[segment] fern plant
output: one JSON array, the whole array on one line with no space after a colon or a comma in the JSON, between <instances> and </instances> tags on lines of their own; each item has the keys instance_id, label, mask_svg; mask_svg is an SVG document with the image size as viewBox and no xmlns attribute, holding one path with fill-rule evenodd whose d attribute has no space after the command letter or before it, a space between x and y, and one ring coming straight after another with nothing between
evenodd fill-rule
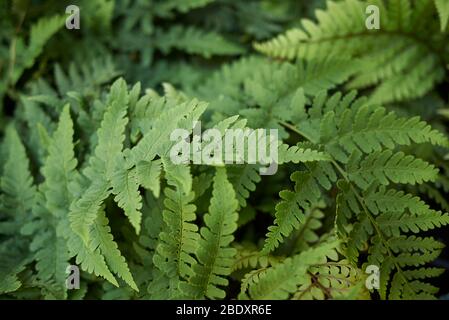
<instances>
[{"instance_id":1,"label":"fern plant","mask_svg":"<svg viewBox=\"0 0 449 320\"><path fill-rule=\"evenodd\" d=\"M293 29L266 43L256 45L257 50L274 57L292 59L322 60L329 55L342 56L362 60L361 68L356 77L346 85L350 88L375 88L371 98L377 103L399 101L423 96L443 79L447 62L443 53L447 50L444 33L439 32L440 27L444 32L447 21L447 5L439 1L368 1L348 0L339 2L329 1L325 11L316 11L318 23L304 19L301 28ZM375 5L380 9L381 24L380 29L368 30L365 23L367 16L365 12L368 5ZM441 17L441 27L433 17L438 11ZM433 39L428 38L428 34L434 34Z\"/></svg>"},{"instance_id":2,"label":"fern plant","mask_svg":"<svg viewBox=\"0 0 449 320\"><path fill-rule=\"evenodd\" d=\"M324 1L223 0L77 1L82 17L81 30L64 30L65 2L49 0L27 9L20 0L0 3L0 247L0 299L347 299L436 299L448 292L444 270L447 254L449 214L449 181L447 115L447 29L449 10L445 1L366 1L358 0ZM200 121L204 129L214 129L222 139L228 129L277 129L277 172L269 177L260 175L261 163L176 163L170 158L177 143L170 138L175 129L183 129L189 142L199 138L193 124ZM365 25L367 4L380 8L380 29L368 30ZM79 288L73 289L68 283L73 268L80 270Z\"/></svg>"}]
</instances>

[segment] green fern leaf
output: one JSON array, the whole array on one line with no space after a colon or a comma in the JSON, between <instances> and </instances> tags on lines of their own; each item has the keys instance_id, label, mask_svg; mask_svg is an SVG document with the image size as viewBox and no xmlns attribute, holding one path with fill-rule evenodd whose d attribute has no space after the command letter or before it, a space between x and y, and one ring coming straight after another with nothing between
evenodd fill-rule
<instances>
[{"instance_id":1,"label":"green fern leaf","mask_svg":"<svg viewBox=\"0 0 449 320\"><path fill-rule=\"evenodd\" d=\"M390 181L394 183L413 184L420 184L427 181L433 181L437 178L438 170L432 165L420 159L418 159L410 155L406 155L402 152L394 153L388 149L382 152L375 152L370 154L359 163L359 165L355 165L356 159L360 156L355 152L348 163L348 173L350 179L363 189L368 187L368 181L377 181L384 185L388 185Z\"/></svg>"},{"instance_id":2,"label":"green fern leaf","mask_svg":"<svg viewBox=\"0 0 449 320\"><path fill-rule=\"evenodd\" d=\"M433 1L413 2L408 0L402 1L376 1L375 5L380 8L381 24L380 29L368 30L365 23L367 2L358 0L347 0L343 1L328 1L326 10L317 10L316 14L317 22L306 19L302 19L302 27L290 30L274 39L262 44L256 44L256 49L275 58L319 60L343 56L362 59L364 65L358 72L356 77L350 82L349 87L356 88L363 88L377 86L372 96L372 101L379 102L388 102L404 100L423 96L432 89L434 85L443 79L445 60L440 54L439 50L431 46L426 34L430 29L434 30L435 26L433 17L436 13ZM431 42L443 46L445 42L443 36ZM446 14L442 5L439 9L444 24Z\"/></svg>"},{"instance_id":3,"label":"green fern leaf","mask_svg":"<svg viewBox=\"0 0 449 320\"><path fill-rule=\"evenodd\" d=\"M13 127L9 127L6 131L6 135L4 144L7 154L6 161L3 166L3 170L4 174L1 178L0 188L2 192L0 209L2 213L6 213L9 217L17 217L19 222L23 221L33 206L36 189L33 185L33 180L29 168L30 164L24 147L17 132Z\"/></svg>"},{"instance_id":4,"label":"green fern leaf","mask_svg":"<svg viewBox=\"0 0 449 320\"><path fill-rule=\"evenodd\" d=\"M446 29L449 19L449 4L447 1L441 0L435 0L435 4L437 8L441 23L441 30L443 33Z\"/></svg>"},{"instance_id":5,"label":"green fern leaf","mask_svg":"<svg viewBox=\"0 0 449 320\"><path fill-rule=\"evenodd\" d=\"M118 170L111 178L112 191L116 195L114 199L120 207L124 210L125 214L129 219L137 234L140 234L142 215L140 211L142 205L142 199L139 190L139 180L137 170L138 169L134 168L129 170ZM124 160L120 161L117 161L117 168L126 168L126 164Z\"/></svg>"},{"instance_id":6,"label":"green fern leaf","mask_svg":"<svg viewBox=\"0 0 449 320\"><path fill-rule=\"evenodd\" d=\"M19 79L23 72L34 64L35 60L41 53L44 46L51 37L64 25L65 17L61 16L54 16L49 18L47 17L42 18L35 24L31 28L28 44L26 46L22 38L17 39L16 49L17 55L14 68L10 76L10 82L14 85Z\"/></svg>"},{"instance_id":7,"label":"green fern leaf","mask_svg":"<svg viewBox=\"0 0 449 320\"><path fill-rule=\"evenodd\" d=\"M91 231L91 236L92 240L91 245L93 248L98 247L105 258L107 263L113 272L117 273L133 290L139 291L127 264L124 257L121 254L116 243L115 243L109 226L108 225L109 221L105 215L103 210L100 210L96 221Z\"/></svg>"},{"instance_id":8,"label":"green fern leaf","mask_svg":"<svg viewBox=\"0 0 449 320\"><path fill-rule=\"evenodd\" d=\"M298 228L304 223L306 219L304 211L309 209L321 200L321 187L328 191L337 177L331 166L324 162L311 165L308 171L294 173L291 178L295 183L295 188L294 192L286 190L280 192L281 202L276 205L276 218L273 226L269 227L269 230L263 251L265 254L273 250L277 247L284 237L289 236L293 230Z\"/></svg>"},{"instance_id":9,"label":"green fern leaf","mask_svg":"<svg viewBox=\"0 0 449 320\"><path fill-rule=\"evenodd\" d=\"M108 179L110 179L114 171L115 160L120 157L123 145L125 127L127 123L126 114L128 99L126 84L123 80L117 80L111 88L110 103L100 127L98 131L98 142L94 152L94 156L89 161L90 166L85 169L85 175L92 181L91 185L82 196L71 205L70 219L73 230L78 233L87 244L89 240L89 227L93 224L101 205L110 193Z\"/></svg>"},{"instance_id":10,"label":"green fern leaf","mask_svg":"<svg viewBox=\"0 0 449 320\"><path fill-rule=\"evenodd\" d=\"M236 252L230 245L234 238L233 234L237 228L237 222L238 216L237 211L238 205L232 185L227 178L225 169L218 168L214 180L212 197L208 213L204 216L205 226L201 230L201 239L196 254L198 258L198 264L195 264L194 269L195 274L190 281L187 291L195 297L224 298L225 292L218 286L226 286L228 281L225 277L231 273L231 269Z\"/></svg>"},{"instance_id":11,"label":"green fern leaf","mask_svg":"<svg viewBox=\"0 0 449 320\"><path fill-rule=\"evenodd\" d=\"M173 25L168 31L158 30L156 32L156 42L159 49L165 54L166 54L175 49L181 50L191 54L199 54L206 58L217 55L237 55L242 53L245 51L240 46L224 38L219 34L212 31L206 32L200 29L193 27L188 27L186 28L179 25Z\"/></svg>"},{"instance_id":12,"label":"green fern leaf","mask_svg":"<svg viewBox=\"0 0 449 320\"><path fill-rule=\"evenodd\" d=\"M259 275L259 279L249 285L248 291L250 299L257 299L261 300L268 299L286 299L297 290L297 286L302 282L308 270L311 265L326 262L328 256L336 256L335 248L338 244L335 242L329 242L305 251L298 255L288 258L281 263L269 268L263 273ZM247 297L245 292L241 292L239 296L241 298Z\"/></svg>"},{"instance_id":13,"label":"green fern leaf","mask_svg":"<svg viewBox=\"0 0 449 320\"><path fill-rule=\"evenodd\" d=\"M191 192L192 180L188 166L177 166L175 171L171 171L171 166L166 165L167 161L164 164L170 187L165 188L164 192L165 198L164 202L165 208L163 214L164 226L159 236L159 242L156 248L156 252L153 258L154 263L164 275L170 279L169 284L170 288L177 290L182 280L193 275L192 267L196 262L193 256L198 245L199 236L197 227L193 222L196 218L195 210L196 206L191 203L195 195ZM173 294L169 291L169 295L175 297L181 293L175 291ZM182 175L177 174L182 171Z\"/></svg>"}]
</instances>

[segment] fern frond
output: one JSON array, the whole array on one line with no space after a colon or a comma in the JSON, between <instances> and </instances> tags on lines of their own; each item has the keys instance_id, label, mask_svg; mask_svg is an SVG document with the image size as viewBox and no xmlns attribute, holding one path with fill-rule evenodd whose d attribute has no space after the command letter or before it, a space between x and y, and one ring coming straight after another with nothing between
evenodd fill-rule
<instances>
[{"instance_id":1,"label":"fern frond","mask_svg":"<svg viewBox=\"0 0 449 320\"><path fill-rule=\"evenodd\" d=\"M231 65L227 65L213 75L204 85L197 89L201 96L211 101L210 109L225 116L231 116L239 114L248 119L248 125L252 128L271 128L278 129L281 139L286 137L285 128L278 123L297 118L301 99L304 103L308 100L305 95L315 95L321 91L330 89L347 80L354 72L356 63L343 59L336 61L310 61L306 62L300 61L295 64L274 62L275 61L260 61L259 58L253 57L240 60ZM220 92L219 98L212 93Z\"/></svg>"},{"instance_id":2,"label":"fern frond","mask_svg":"<svg viewBox=\"0 0 449 320\"><path fill-rule=\"evenodd\" d=\"M48 155L42 168L42 174L45 178L44 186L42 187L45 197L45 207L57 217L61 219L66 219L68 214L67 209L72 200L72 197L69 184L73 181L77 164L74 152L73 136L74 132L73 123L70 116L69 105L66 105L62 111L58 125L49 144L48 151ZM61 179L63 182L61 185Z\"/></svg>"},{"instance_id":3,"label":"fern frond","mask_svg":"<svg viewBox=\"0 0 449 320\"><path fill-rule=\"evenodd\" d=\"M126 83L122 80L117 80L112 87L110 96L108 110L104 113L104 118L98 131L98 142L95 148L94 154L89 161L89 165L83 172L92 182L88 188L81 197L72 203L69 216L73 230L78 233L87 244L89 240L89 228L93 223L102 203L106 199L110 192L109 183L108 179L111 178L117 158L120 157L125 137L124 132L127 123L126 112L128 101L128 95L126 87Z\"/></svg>"},{"instance_id":4,"label":"fern frond","mask_svg":"<svg viewBox=\"0 0 449 320\"><path fill-rule=\"evenodd\" d=\"M164 163L164 169L169 176L168 181L170 187L165 188L164 192L165 198L164 203L165 207L163 213L164 226L159 236L159 240L153 260L154 263L163 274L170 279L170 287L175 290L175 294L179 294L176 290L179 286L181 281L186 278L193 275L192 267L196 262L193 256L197 249L199 237L198 228L193 222L196 218L195 210L196 206L191 203L194 198L194 195L191 190L192 182L189 167L185 166L177 166L178 171L172 172L169 166ZM184 176L188 181L180 181L177 172L184 171Z\"/></svg>"},{"instance_id":5,"label":"fern frond","mask_svg":"<svg viewBox=\"0 0 449 320\"><path fill-rule=\"evenodd\" d=\"M123 208L125 214L136 231L137 235L140 233L142 216L140 210L142 206L142 198L138 188L140 183L137 170L135 167L128 170L118 170L111 178L112 192L116 195L114 199L117 203L119 207ZM125 159L121 161L117 161L117 168L126 168L126 164Z\"/></svg>"},{"instance_id":6,"label":"fern frond","mask_svg":"<svg viewBox=\"0 0 449 320\"><path fill-rule=\"evenodd\" d=\"M194 265L194 275L189 282L188 287L184 290L194 297L224 298L225 292L218 287L227 285L228 281L225 277L230 274L236 252L236 250L229 245L234 239L233 234L237 228L237 224L238 216L237 211L238 205L232 185L227 178L225 168L218 168L214 179L212 197L208 212L204 217L205 227L201 228L201 237L196 254L198 258L198 263Z\"/></svg>"},{"instance_id":7,"label":"fern frond","mask_svg":"<svg viewBox=\"0 0 449 320\"><path fill-rule=\"evenodd\" d=\"M24 39L21 38L17 39L16 49L17 55L15 58L15 64L11 74L10 75L10 82L13 86L18 81L24 71L29 68L32 67L36 59L41 53L45 45L50 38L64 25L65 17L61 16L55 16L51 17L44 17L39 20L31 28L28 44L25 44Z\"/></svg>"},{"instance_id":8,"label":"fern frond","mask_svg":"<svg viewBox=\"0 0 449 320\"><path fill-rule=\"evenodd\" d=\"M143 186L144 188L152 191L155 197L159 197L160 191L160 177L162 168L162 164L161 160L154 160L149 162L143 161L137 164L136 169L137 170L136 174L139 180L139 184Z\"/></svg>"},{"instance_id":9,"label":"fern frond","mask_svg":"<svg viewBox=\"0 0 449 320\"><path fill-rule=\"evenodd\" d=\"M49 142L48 153L41 171L45 180L39 187L40 192L33 208L33 215L38 219L24 226L23 232L35 234L29 248L35 253L37 275L40 282L47 283L42 289L47 292L47 297L65 298L67 296L65 282L67 276L65 272L70 257L67 242L68 234L63 231L64 226L68 221L68 207L72 200L70 185L75 178L77 162L74 155L73 137L74 133L73 123L70 116L69 105L66 105L61 113L57 128Z\"/></svg>"},{"instance_id":10,"label":"fern frond","mask_svg":"<svg viewBox=\"0 0 449 320\"><path fill-rule=\"evenodd\" d=\"M287 246L290 250L290 252L301 252L309 248L319 241L319 230L323 225L322 221L325 216L324 212L321 210L325 208L325 203L316 203L315 206L305 211L305 218L304 222L293 235Z\"/></svg>"},{"instance_id":11,"label":"fern frond","mask_svg":"<svg viewBox=\"0 0 449 320\"><path fill-rule=\"evenodd\" d=\"M363 283L365 277L362 272L362 271L355 267L345 260L334 262L327 258L328 262L323 263L310 266L309 272L303 282L293 296L293 299L308 300L339 299L344 299L358 284ZM358 299L365 299L369 298L368 290L364 289L365 290L358 290L356 297Z\"/></svg>"},{"instance_id":12,"label":"fern frond","mask_svg":"<svg viewBox=\"0 0 449 320\"><path fill-rule=\"evenodd\" d=\"M156 30L156 42L157 46L165 55L174 49L180 50L192 54L197 54L201 55L205 58L209 58L216 55L238 55L243 53L244 49L238 45L230 41L225 39L219 34L212 31L206 32L200 29L193 27L188 27L186 28L180 25L173 25L168 31Z\"/></svg>"},{"instance_id":13,"label":"fern frond","mask_svg":"<svg viewBox=\"0 0 449 320\"><path fill-rule=\"evenodd\" d=\"M8 241L2 241L0 248L0 254L2 258L0 261L0 294L2 294L16 291L22 286L22 282L19 277L19 273L25 270L26 266L30 259L27 257L28 243L23 241L16 241L18 240L13 238Z\"/></svg>"},{"instance_id":14,"label":"fern frond","mask_svg":"<svg viewBox=\"0 0 449 320\"><path fill-rule=\"evenodd\" d=\"M66 286L65 282L67 275L65 272L68 265L69 255L66 240L54 230L56 224L50 219L36 235L30 245L30 250L35 252L37 275L40 281L46 283L43 287L44 290L49 291L52 296L60 299L66 297ZM46 218L41 212L39 216L43 219ZM47 217L51 215L48 211L46 214Z\"/></svg>"},{"instance_id":15,"label":"fern frond","mask_svg":"<svg viewBox=\"0 0 449 320\"><path fill-rule=\"evenodd\" d=\"M321 125L321 142L328 144L328 148L335 154L344 151L337 150L336 143L347 152L351 153L355 150L359 150L365 153L382 150L384 148L393 148L397 145L409 145L412 143L424 143L428 142L435 145L448 146L449 141L445 135L437 130L433 130L426 122L421 121L419 117L405 118L400 118L393 112L387 113L385 108L372 105L366 105L354 110L345 110L336 122L334 113L327 113ZM334 125L340 130L332 130L332 125Z\"/></svg>"},{"instance_id":16,"label":"fern frond","mask_svg":"<svg viewBox=\"0 0 449 320\"><path fill-rule=\"evenodd\" d=\"M247 204L246 199L250 196L250 192L254 192L256 189L256 184L260 182L261 178L256 165L247 165L231 167L227 169L229 180L231 182L236 193L236 197L238 201L241 208L246 207Z\"/></svg>"},{"instance_id":17,"label":"fern frond","mask_svg":"<svg viewBox=\"0 0 449 320\"><path fill-rule=\"evenodd\" d=\"M304 211L312 208L315 204L320 202L321 198L321 188L328 190L332 187L332 183L336 181L337 176L331 165L324 162L312 164L307 171L298 171L291 175L291 180L296 183L294 191L285 190L280 192L281 201L276 206L276 218L273 225L268 228L269 230L263 251L265 253L274 250L281 243L283 238L290 235L292 231L304 223L306 218Z\"/></svg>"},{"instance_id":18,"label":"fern frond","mask_svg":"<svg viewBox=\"0 0 449 320\"><path fill-rule=\"evenodd\" d=\"M295 146L290 146L283 144L279 146L279 164L290 163L294 163L296 164L301 163L321 161L329 161L332 159L326 153L310 148L307 144L299 143Z\"/></svg>"},{"instance_id":19,"label":"fern frond","mask_svg":"<svg viewBox=\"0 0 449 320\"><path fill-rule=\"evenodd\" d=\"M95 220L103 202L110 194L109 187L106 180L102 179L97 181L88 187L84 192L81 198L74 200L70 206L70 212L69 217L72 230L80 237L87 247L90 240L89 235L89 230Z\"/></svg>"},{"instance_id":20,"label":"fern frond","mask_svg":"<svg viewBox=\"0 0 449 320\"><path fill-rule=\"evenodd\" d=\"M2 193L0 196L1 201L0 210L1 214L6 214L9 218L16 219L19 223L23 222L33 206L36 190L33 184L33 179L30 172L30 165L25 148L21 141L17 132L13 127L8 127L6 131L6 135L4 143L4 147L6 151L6 161L3 165L3 173L0 185Z\"/></svg>"},{"instance_id":21,"label":"fern frond","mask_svg":"<svg viewBox=\"0 0 449 320\"><path fill-rule=\"evenodd\" d=\"M384 186L380 186L377 190L375 183L364 194L364 199L365 203L369 209L374 215L378 215L379 213L388 211L397 212L403 212L407 209L411 213L415 215L422 215L431 212L429 205L427 204L418 197L411 194L404 193L403 191L397 191L392 189L388 189Z\"/></svg>"},{"instance_id":22,"label":"fern frond","mask_svg":"<svg viewBox=\"0 0 449 320\"><path fill-rule=\"evenodd\" d=\"M115 78L119 73L117 70L115 65L110 56L105 56L107 57L97 58L81 64L77 63L71 63L66 74L62 69L60 65L56 64L54 71L54 77L56 82L56 86L60 95L63 96L67 93L73 91L80 93L84 96L92 95L99 87Z\"/></svg>"},{"instance_id":23,"label":"fern frond","mask_svg":"<svg viewBox=\"0 0 449 320\"><path fill-rule=\"evenodd\" d=\"M410 184L420 184L427 181L433 181L437 178L438 170L435 166L428 163L411 155L406 155L402 152L394 153L390 150L386 150L381 152L375 152L369 155L359 162L358 159L360 154L354 153L351 158L347 166L349 178L356 183L359 187L363 189L368 187L370 181L377 181L383 185L387 185L391 182L395 183Z\"/></svg>"},{"instance_id":24,"label":"fern frond","mask_svg":"<svg viewBox=\"0 0 449 320\"><path fill-rule=\"evenodd\" d=\"M377 85L377 89L373 92L372 100L378 102L389 102L414 98L423 96L437 83L441 81L444 75L445 58L440 55L439 47L446 47L442 36L431 43L426 36L428 30L435 30L439 27L434 22L433 16L436 12L432 0L419 3L408 1L386 1L380 0L373 3L380 8L381 29L368 30L365 24L367 2L358 0L346 0L344 1L328 1L326 10L316 10L316 22L303 18L301 28L292 29L272 40L261 44L256 44L256 49L273 57L292 60L297 58L309 60L345 56L353 58L361 58L364 63L364 68L360 69L355 79L349 83L351 87L363 88Z\"/></svg>"},{"instance_id":25,"label":"fern frond","mask_svg":"<svg viewBox=\"0 0 449 320\"><path fill-rule=\"evenodd\" d=\"M373 206L373 198L379 195L378 203L385 197L385 189L381 187L378 193L374 187L370 189L371 194L358 195L354 189L347 183L340 182L339 186L342 192L338 197L337 223L339 230L343 236L347 233L345 222L353 216L357 217L357 221L347 235L348 239L346 250L350 260L357 261L359 257L359 253L368 250L369 255L367 264L378 266L380 270L380 295L384 299L388 296L398 298L417 298L421 296L420 289L414 288L406 276L403 268L421 266L435 259L441 251L442 244L431 238L424 238L405 235L408 233L428 230L440 225L449 223L447 214L442 214L429 209L418 198L399 192L386 192L391 197L397 196L398 204L390 207L386 205L378 206ZM391 278L396 279L391 282L391 287L387 287Z\"/></svg>"},{"instance_id":26,"label":"fern frond","mask_svg":"<svg viewBox=\"0 0 449 320\"><path fill-rule=\"evenodd\" d=\"M89 273L94 274L102 277L117 287L120 286L119 285L113 274L112 274L107 265L104 257L98 249L85 244L83 240L76 234L73 231L69 236L68 241L68 245L70 252L70 256L76 256L75 262L85 271Z\"/></svg>"},{"instance_id":27,"label":"fern frond","mask_svg":"<svg viewBox=\"0 0 449 320\"><path fill-rule=\"evenodd\" d=\"M2 151L5 162L3 163L2 174L0 181L0 236L2 239L0 246L0 254L2 258L0 260L0 292L4 293L14 291L21 287L22 283L18 276L19 273L23 271L28 263L32 260L29 253L29 241L20 236L22 226L28 219L36 200L36 190L30 170L30 162L25 148L16 130L12 125L6 128L5 137L2 146Z\"/></svg>"},{"instance_id":28,"label":"fern frond","mask_svg":"<svg viewBox=\"0 0 449 320\"><path fill-rule=\"evenodd\" d=\"M165 107L166 109L164 113L151 124L151 128L136 145L131 150L129 154L127 154L131 163L136 164L142 161L152 161L158 153L161 157L169 154L169 148L165 148L170 141L169 138L172 131L177 128L185 128L179 123L183 120L185 125L191 129L192 122L198 119L205 110L208 104L195 99L179 104L169 100L168 101L163 98L158 98L155 102L161 110Z\"/></svg>"},{"instance_id":29,"label":"fern frond","mask_svg":"<svg viewBox=\"0 0 449 320\"><path fill-rule=\"evenodd\" d=\"M91 230L91 247L99 249L104 257L110 269L123 279L130 287L137 291L139 291L127 264L124 257L121 254L116 243L115 243L108 224L109 222L103 210L100 210L92 229Z\"/></svg>"},{"instance_id":30,"label":"fern frond","mask_svg":"<svg viewBox=\"0 0 449 320\"><path fill-rule=\"evenodd\" d=\"M336 242L324 243L316 247L303 252L269 268L259 275L257 280L250 283L248 287L248 296L244 291L240 293L239 298L243 299L248 297L252 299L285 299L289 298L291 294L295 293L299 285L303 283L306 277L306 274L312 265L326 262L328 257L333 257L338 256L335 250Z\"/></svg>"},{"instance_id":31,"label":"fern frond","mask_svg":"<svg viewBox=\"0 0 449 320\"><path fill-rule=\"evenodd\" d=\"M442 243L430 237L423 238L414 236L410 236L408 237L403 235L401 236L393 237L388 240L389 247L391 248L393 252L407 251L417 251L426 252L433 251L438 249L442 249L444 246Z\"/></svg>"},{"instance_id":32,"label":"fern frond","mask_svg":"<svg viewBox=\"0 0 449 320\"><path fill-rule=\"evenodd\" d=\"M252 268L254 269L258 267L263 268L267 268L268 266L272 266L281 261L282 259L275 256L265 255L261 254L261 252L255 248L249 248L245 245L237 244L233 247L235 247L237 251L235 260L232 269L234 273L234 271L246 268Z\"/></svg>"},{"instance_id":33,"label":"fern frond","mask_svg":"<svg viewBox=\"0 0 449 320\"><path fill-rule=\"evenodd\" d=\"M385 213L377 218L376 221L383 230L386 235L391 236L389 235L397 236L403 232L412 232L417 233L421 231L426 231L449 224L449 214L442 214L441 212L433 211L429 211L424 214L418 215L409 215L401 213Z\"/></svg>"}]
</instances>

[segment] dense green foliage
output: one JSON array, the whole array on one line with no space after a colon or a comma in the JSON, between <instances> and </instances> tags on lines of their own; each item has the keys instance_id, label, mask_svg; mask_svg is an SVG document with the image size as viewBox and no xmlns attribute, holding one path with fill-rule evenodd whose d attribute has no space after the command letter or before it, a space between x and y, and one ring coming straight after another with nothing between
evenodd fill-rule
<instances>
[{"instance_id":1,"label":"dense green foliage","mask_svg":"<svg viewBox=\"0 0 449 320\"><path fill-rule=\"evenodd\" d=\"M447 293L438 258L446 254L445 243L449 241L449 135L448 128L449 2L444 0L336 0L332 1L262 0L83 0L77 1L9 0L0 2L0 298L15 299L434 299ZM274 176L260 176L258 164L216 165L174 164L169 157L172 131L181 128L191 131L196 120L223 133L228 128L279 129L279 170ZM65 7L71 3L80 7L81 29L65 29ZM365 8L372 3L380 8L381 29L367 30ZM67 268L71 264L81 268L81 284L79 290L66 289ZM368 266L379 267L379 289L367 288Z\"/></svg>"}]
</instances>

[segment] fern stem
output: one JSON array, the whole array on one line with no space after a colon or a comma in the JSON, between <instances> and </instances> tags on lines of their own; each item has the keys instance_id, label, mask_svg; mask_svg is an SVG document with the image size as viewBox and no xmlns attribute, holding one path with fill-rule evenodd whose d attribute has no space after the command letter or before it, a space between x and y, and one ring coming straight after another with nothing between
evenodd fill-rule
<instances>
[{"instance_id":1,"label":"fern stem","mask_svg":"<svg viewBox=\"0 0 449 320\"><path fill-rule=\"evenodd\" d=\"M312 142L316 139L314 139L307 134L301 131L294 126L288 123L283 121L279 121L279 125L280 124L285 127L296 133L306 139L310 141L311 142Z\"/></svg>"}]
</instances>

